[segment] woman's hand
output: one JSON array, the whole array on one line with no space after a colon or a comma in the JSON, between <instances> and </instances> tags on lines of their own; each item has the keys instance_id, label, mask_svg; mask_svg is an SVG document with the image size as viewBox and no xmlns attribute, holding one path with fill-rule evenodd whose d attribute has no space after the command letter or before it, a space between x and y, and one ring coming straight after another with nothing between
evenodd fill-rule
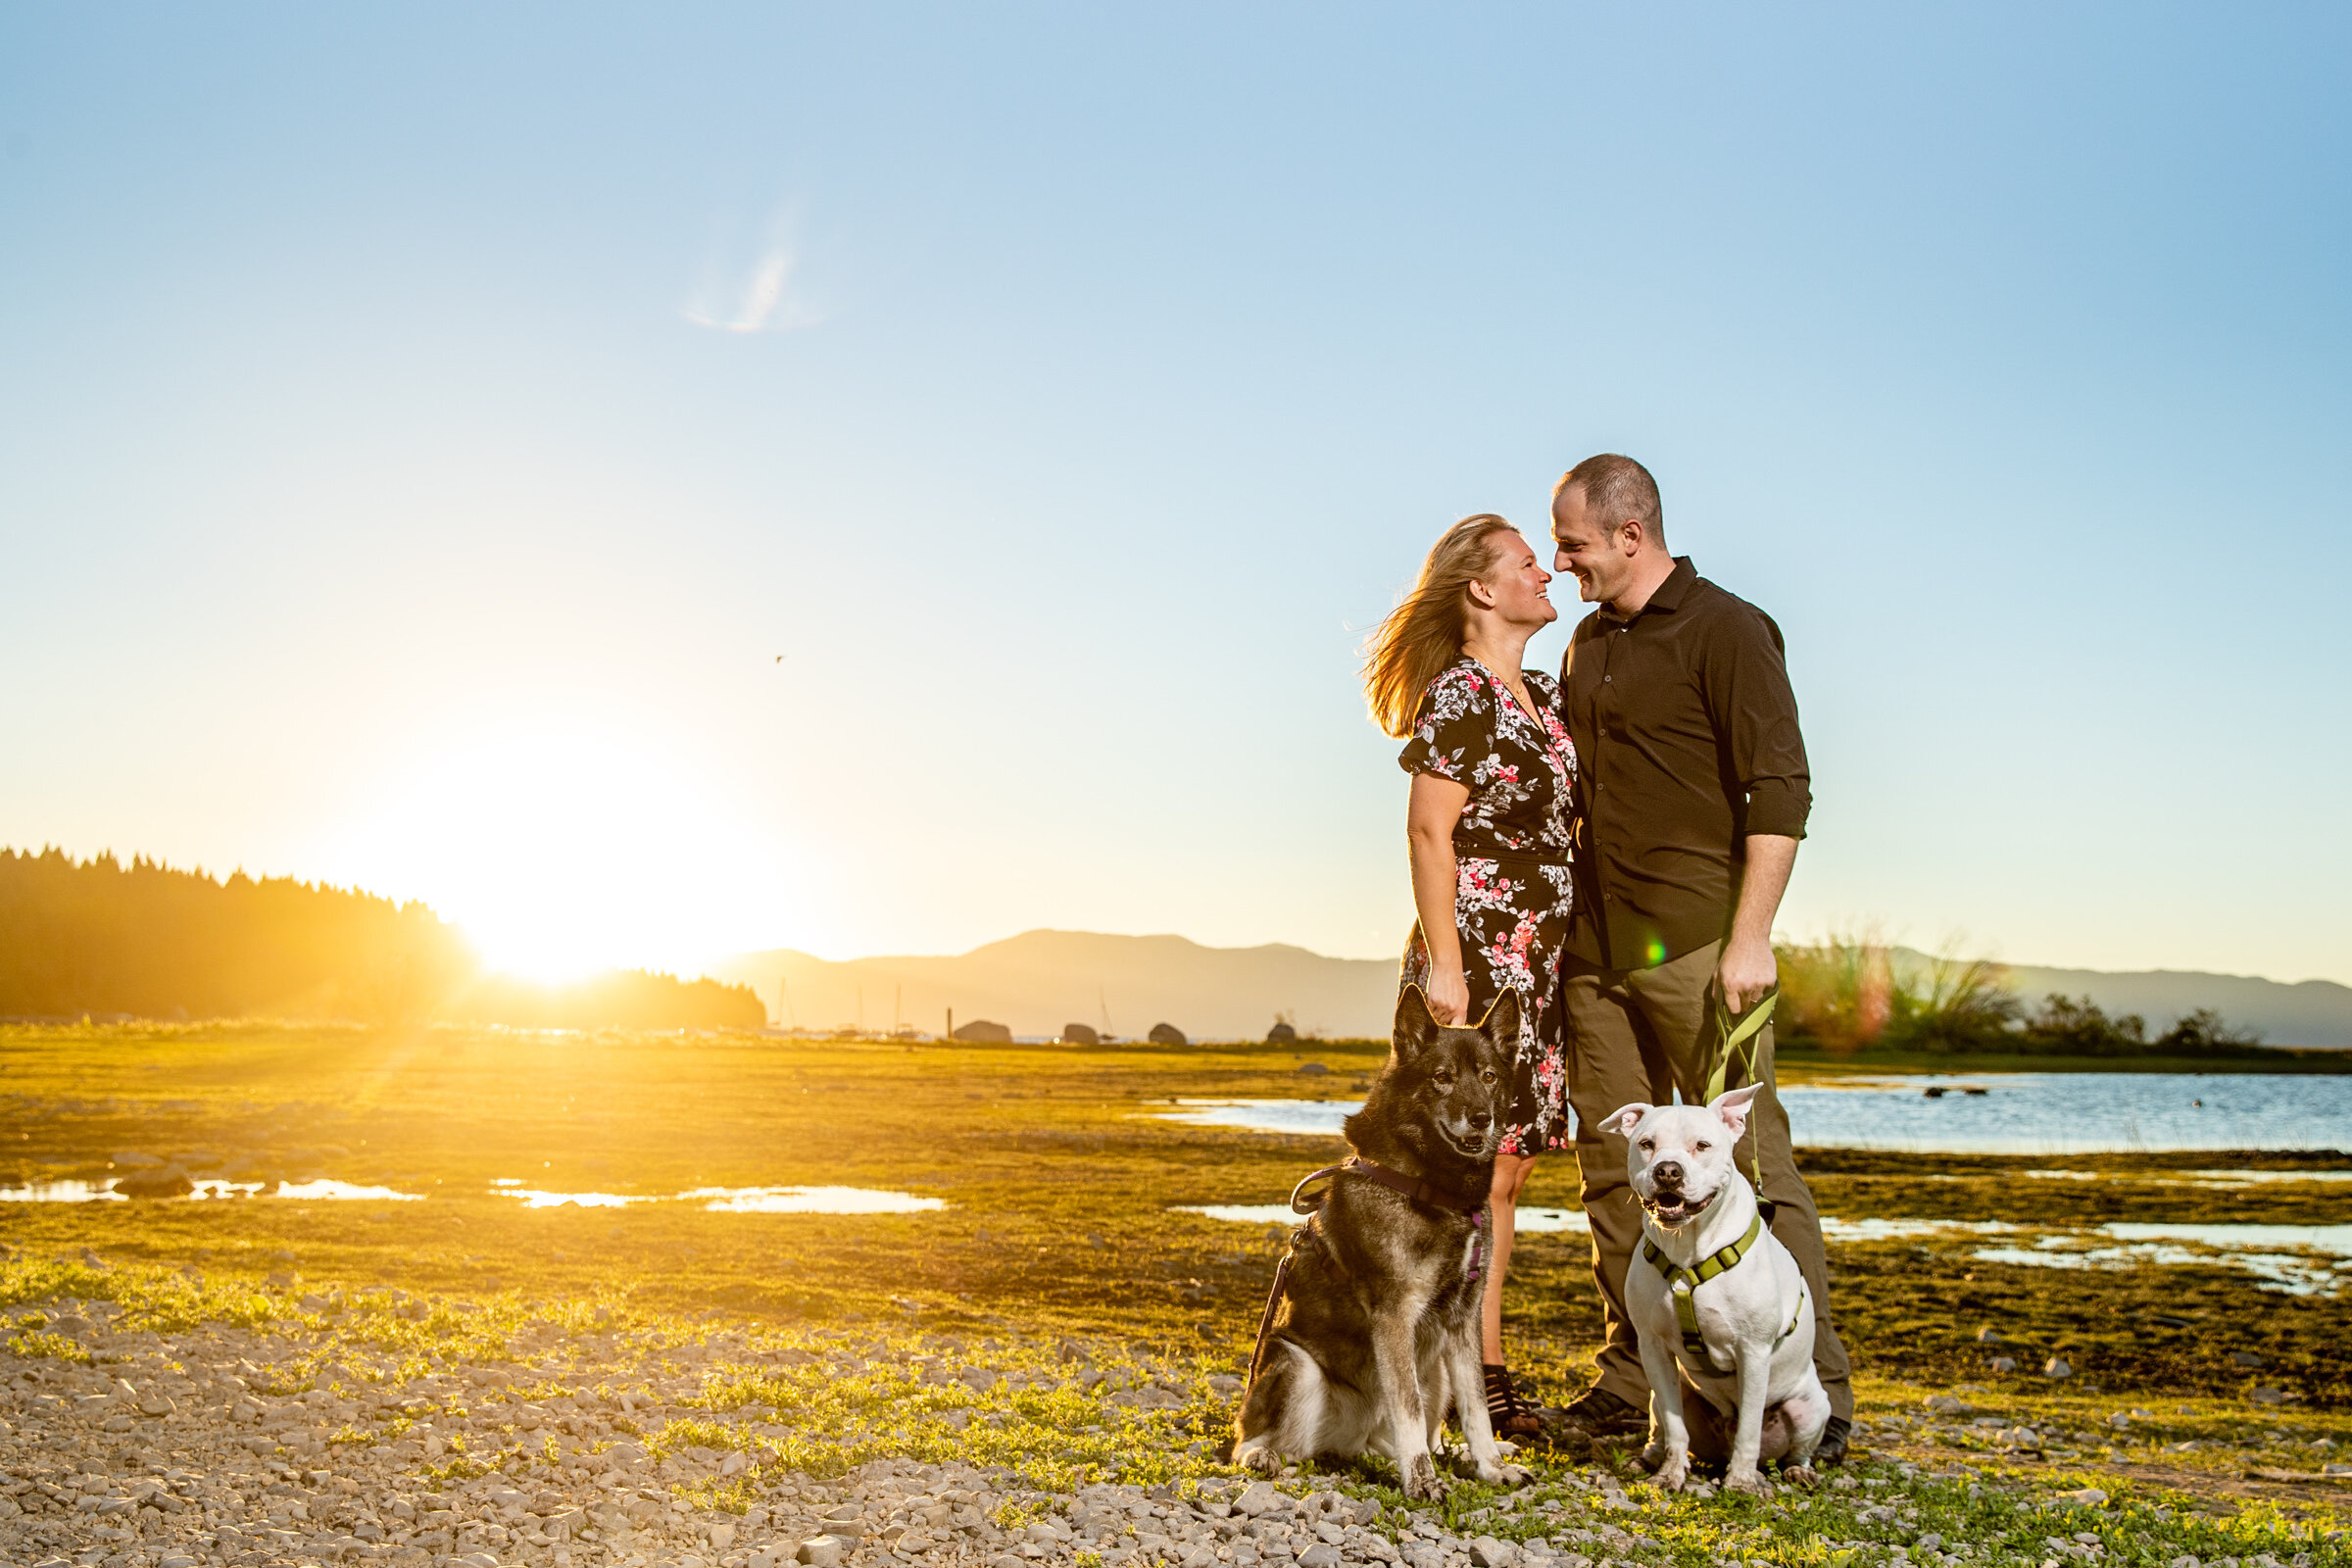
<instances>
[{"instance_id":1,"label":"woman's hand","mask_svg":"<svg viewBox=\"0 0 2352 1568\"><path fill-rule=\"evenodd\" d=\"M1432 962L1426 994L1432 1015L1439 1024L1459 1025L1466 1022L1469 1001L1466 979L1458 966L1449 968Z\"/></svg>"}]
</instances>

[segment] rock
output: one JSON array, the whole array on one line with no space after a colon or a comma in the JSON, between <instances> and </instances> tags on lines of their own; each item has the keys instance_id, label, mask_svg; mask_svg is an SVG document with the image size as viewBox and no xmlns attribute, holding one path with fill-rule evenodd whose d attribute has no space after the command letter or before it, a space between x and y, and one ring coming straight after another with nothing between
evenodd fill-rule
<instances>
[{"instance_id":1,"label":"rock","mask_svg":"<svg viewBox=\"0 0 2352 1568\"><path fill-rule=\"evenodd\" d=\"M1149 1043L1165 1046L1182 1047L1189 1045L1186 1035L1172 1024L1162 1022L1153 1024L1147 1037Z\"/></svg>"},{"instance_id":2,"label":"rock","mask_svg":"<svg viewBox=\"0 0 2352 1568\"><path fill-rule=\"evenodd\" d=\"M2002 1336L1994 1329L1988 1325L1980 1328L1976 1336L1977 1342L1983 1344L2000 1343Z\"/></svg>"},{"instance_id":3,"label":"rock","mask_svg":"<svg viewBox=\"0 0 2352 1568\"><path fill-rule=\"evenodd\" d=\"M1329 1069L1325 1064L1315 1061L1306 1061L1295 1069L1295 1075L1311 1076L1328 1075Z\"/></svg>"},{"instance_id":4,"label":"rock","mask_svg":"<svg viewBox=\"0 0 2352 1568\"><path fill-rule=\"evenodd\" d=\"M2086 1487L2074 1491L2055 1494L2055 1500L2073 1505L2095 1507L2105 1505L2109 1494L2104 1491L2094 1487Z\"/></svg>"},{"instance_id":5,"label":"rock","mask_svg":"<svg viewBox=\"0 0 2352 1568\"><path fill-rule=\"evenodd\" d=\"M1950 1396L1933 1395L1925 1397L1924 1404L1927 1409L1939 1413L1950 1414L1965 1414L1972 1408L1962 1400Z\"/></svg>"},{"instance_id":6,"label":"rock","mask_svg":"<svg viewBox=\"0 0 2352 1568\"><path fill-rule=\"evenodd\" d=\"M1290 1499L1268 1482L1259 1481L1250 1484L1233 1501L1234 1511L1252 1519L1288 1506Z\"/></svg>"},{"instance_id":7,"label":"rock","mask_svg":"<svg viewBox=\"0 0 2352 1568\"><path fill-rule=\"evenodd\" d=\"M710 1527L710 1544L714 1550L723 1552L732 1544L736 1532L736 1525L730 1520L719 1520Z\"/></svg>"},{"instance_id":8,"label":"rock","mask_svg":"<svg viewBox=\"0 0 2352 1568\"><path fill-rule=\"evenodd\" d=\"M2070 1362L2061 1356L2051 1355L2042 1370L2042 1374L2045 1378L2056 1379L2064 1379L2075 1375Z\"/></svg>"},{"instance_id":9,"label":"rock","mask_svg":"<svg viewBox=\"0 0 2352 1568\"><path fill-rule=\"evenodd\" d=\"M1293 1025L1286 1021L1278 1019L1270 1028L1265 1038L1267 1044L1285 1044L1295 1042L1298 1037L1297 1032Z\"/></svg>"},{"instance_id":10,"label":"rock","mask_svg":"<svg viewBox=\"0 0 2352 1568\"><path fill-rule=\"evenodd\" d=\"M974 1019L956 1027L953 1036L956 1040L972 1043L1010 1044L1013 1037L1007 1025L984 1019Z\"/></svg>"},{"instance_id":11,"label":"rock","mask_svg":"<svg viewBox=\"0 0 2352 1568\"><path fill-rule=\"evenodd\" d=\"M2258 1353L2243 1349L2239 1349L2231 1351L2230 1360L2239 1368L2254 1369L2262 1367L2265 1363L2264 1358Z\"/></svg>"},{"instance_id":12,"label":"rock","mask_svg":"<svg viewBox=\"0 0 2352 1568\"><path fill-rule=\"evenodd\" d=\"M1519 1553L1516 1546L1490 1536L1479 1536L1469 1543L1469 1555L1476 1568L1508 1568L1517 1560Z\"/></svg>"},{"instance_id":13,"label":"rock","mask_svg":"<svg viewBox=\"0 0 2352 1568\"><path fill-rule=\"evenodd\" d=\"M831 1535L822 1535L800 1542L796 1560L812 1568L839 1568L850 1544L843 1538Z\"/></svg>"},{"instance_id":14,"label":"rock","mask_svg":"<svg viewBox=\"0 0 2352 1568\"><path fill-rule=\"evenodd\" d=\"M1342 1557L1338 1548L1329 1544L1318 1542L1299 1553L1297 1558L1298 1568L1340 1568Z\"/></svg>"},{"instance_id":15,"label":"rock","mask_svg":"<svg viewBox=\"0 0 2352 1568\"><path fill-rule=\"evenodd\" d=\"M125 1197L135 1199L172 1199L183 1197L194 1191L194 1183L185 1172L174 1165L151 1171L138 1171L121 1178L114 1183L113 1191Z\"/></svg>"},{"instance_id":16,"label":"rock","mask_svg":"<svg viewBox=\"0 0 2352 1568\"><path fill-rule=\"evenodd\" d=\"M2013 1357L2005 1356L1992 1357L1988 1363L1989 1369L1996 1374L2005 1374L2016 1371L2017 1363Z\"/></svg>"},{"instance_id":17,"label":"rock","mask_svg":"<svg viewBox=\"0 0 2352 1568\"><path fill-rule=\"evenodd\" d=\"M2286 1393L2274 1387L2263 1386L2255 1388L2250 1395L2256 1403L2275 1404L2285 1402L2289 1396Z\"/></svg>"},{"instance_id":18,"label":"rock","mask_svg":"<svg viewBox=\"0 0 2352 1568\"><path fill-rule=\"evenodd\" d=\"M1073 1022L1062 1025L1059 1038L1062 1043L1083 1046L1096 1046L1101 1043L1100 1036L1094 1028L1086 1024Z\"/></svg>"}]
</instances>

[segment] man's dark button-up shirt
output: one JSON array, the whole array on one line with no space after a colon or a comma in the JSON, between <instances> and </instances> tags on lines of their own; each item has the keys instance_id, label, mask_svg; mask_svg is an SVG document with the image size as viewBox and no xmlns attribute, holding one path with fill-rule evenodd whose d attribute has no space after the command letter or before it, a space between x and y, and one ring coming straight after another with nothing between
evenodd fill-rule
<instances>
[{"instance_id":1,"label":"man's dark button-up shirt","mask_svg":"<svg viewBox=\"0 0 2352 1568\"><path fill-rule=\"evenodd\" d=\"M1579 760L1584 828L1577 859L1576 906L1567 953L1592 966L1620 969L1653 966L1727 936L1749 834L1802 837L1810 808L1809 772L1779 629L1767 614L1696 574L1686 556L1639 612L1626 619L1600 609L1576 626L1561 675L1562 704Z\"/></svg>"}]
</instances>

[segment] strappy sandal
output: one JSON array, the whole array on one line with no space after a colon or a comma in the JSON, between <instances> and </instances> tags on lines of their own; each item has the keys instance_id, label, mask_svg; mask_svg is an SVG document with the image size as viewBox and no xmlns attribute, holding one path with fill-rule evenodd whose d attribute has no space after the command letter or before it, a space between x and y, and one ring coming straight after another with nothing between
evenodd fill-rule
<instances>
[{"instance_id":1,"label":"strappy sandal","mask_svg":"<svg viewBox=\"0 0 2352 1568\"><path fill-rule=\"evenodd\" d=\"M1483 1368L1486 1398L1491 1427L1497 1439L1523 1444L1541 1439L1543 1426L1535 1408L1517 1393L1507 1365L1485 1364Z\"/></svg>"}]
</instances>

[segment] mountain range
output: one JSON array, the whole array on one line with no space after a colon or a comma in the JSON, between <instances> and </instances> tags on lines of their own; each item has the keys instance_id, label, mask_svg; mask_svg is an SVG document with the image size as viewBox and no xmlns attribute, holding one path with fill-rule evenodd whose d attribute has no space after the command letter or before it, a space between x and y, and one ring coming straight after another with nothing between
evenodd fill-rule
<instances>
[{"instance_id":1,"label":"mountain range","mask_svg":"<svg viewBox=\"0 0 2352 1568\"><path fill-rule=\"evenodd\" d=\"M1073 1022L1118 1038L1138 1038L1164 1021L1195 1039L1257 1039L1280 1017L1307 1036L1379 1039L1387 1035L1396 990L1396 961L1330 957L1285 944L1234 949L1204 947L1182 937L1034 930L953 956L878 956L834 962L790 949L742 954L710 966L711 977L754 987L777 1023L814 1029L909 1027L934 1035L945 1029L950 1008L958 1024L984 1018L1007 1025L1017 1037L1053 1038ZM2183 1013L2205 1006L2278 1046L2352 1047L2352 987L2319 980L2291 984L2261 978L2180 971L2111 972L2013 964L2009 984L2030 1004L2050 993L2088 998L2111 1014L2138 1013L2157 1034ZM1925 964L1926 956L1897 949L1895 962Z\"/></svg>"}]
</instances>

